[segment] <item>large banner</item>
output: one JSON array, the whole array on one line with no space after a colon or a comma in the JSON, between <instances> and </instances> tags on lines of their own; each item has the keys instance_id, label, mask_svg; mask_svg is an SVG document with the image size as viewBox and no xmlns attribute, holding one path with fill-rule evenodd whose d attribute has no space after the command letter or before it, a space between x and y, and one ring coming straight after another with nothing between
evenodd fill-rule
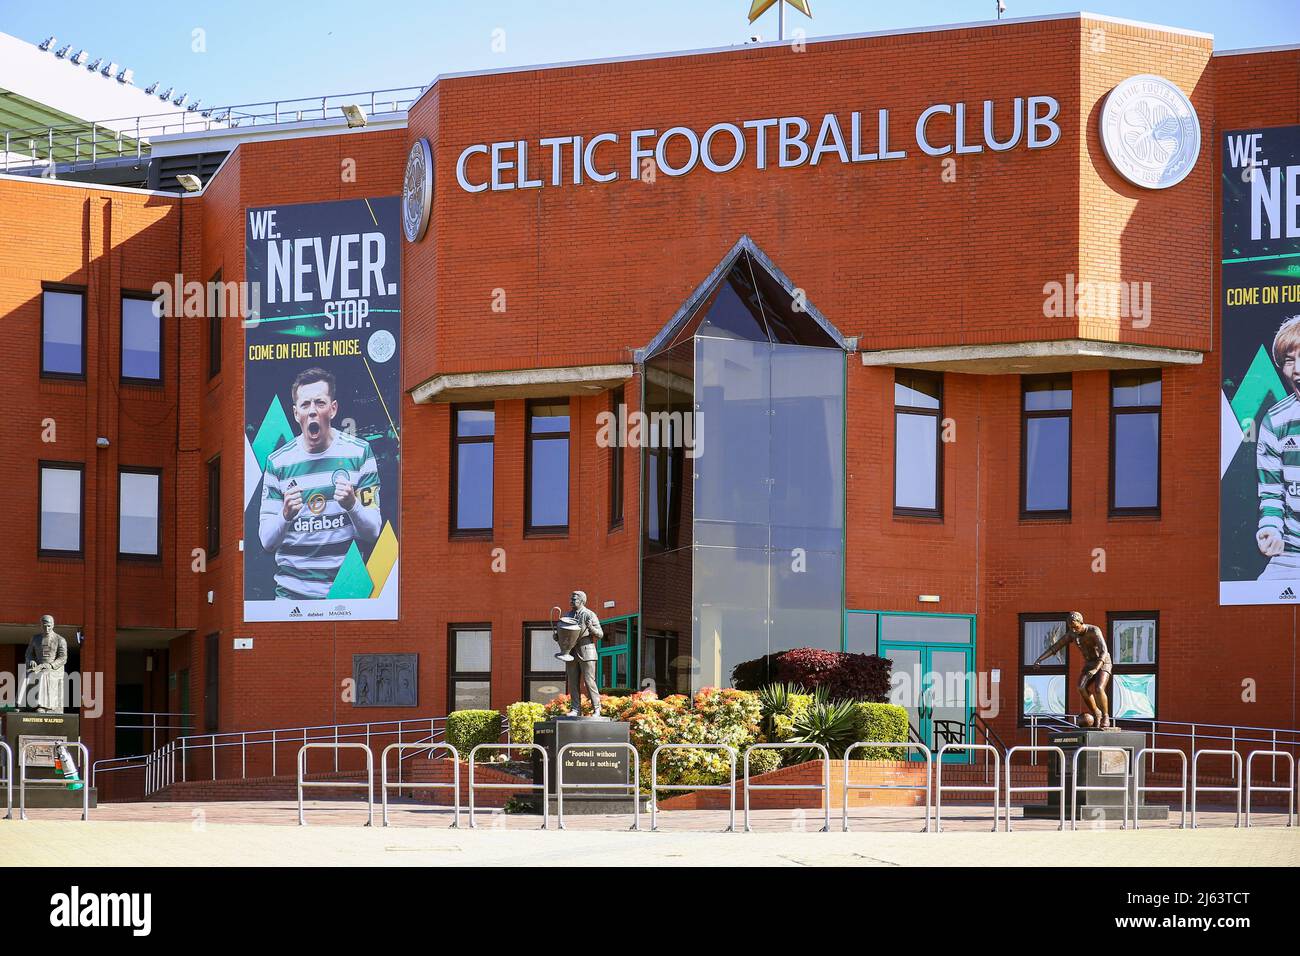
<instances>
[{"instance_id":1,"label":"large banner","mask_svg":"<svg viewBox=\"0 0 1300 956\"><path fill-rule=\"evenodd\" d=\"M1229 132L1224 134L1221 165L1223 171L1221 352L1222 358L1220 552L1220 604L1286 604L1300 601L1300 378L1300 125Z\"/></svg>"},{"instance_id":2,"label":"large banner","mask_svg":"<svg viewBox=\"0 0 1300 956\"><path fill-rule=\"evenodd\" d=\"M244 621L394 620L398 617L400 452L400 202L397 196L248 209L246 224L246 280L259 285L260 311L245 324Z\"/></svg>"}]
</instances>

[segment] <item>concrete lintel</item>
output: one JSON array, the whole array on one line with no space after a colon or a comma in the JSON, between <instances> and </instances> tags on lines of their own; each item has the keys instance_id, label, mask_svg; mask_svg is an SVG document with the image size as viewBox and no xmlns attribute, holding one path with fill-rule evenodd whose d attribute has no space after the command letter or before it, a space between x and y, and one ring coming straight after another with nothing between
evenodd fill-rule
<instances>
[{"instance_id":1,"label":"concrete lintel","mask_svg":"<svg viewBox=\"0 0 1300 956\"><path fill-rule=\"evenodd\" d=\"M410 391L416 404L524 398L555 397L592 393L615 387L631 378L635 369L632 364L575 366L435 375Z\"/></svg>"},{"instance_id":2,"label":"concrete lintel","mask_svg":"<svg viewBox=\"0 0 1300 956\"><path fill-rule=\"evenodd\" d=\"M1073 339L1052 341L931 347L867 351L861 353L863 366L890 366L978 374L1013 374L1100 369L1113 369L1175 365L1199 365L1205 356L1199 351L1090 340Z\"/></svg>"}]
</instances>

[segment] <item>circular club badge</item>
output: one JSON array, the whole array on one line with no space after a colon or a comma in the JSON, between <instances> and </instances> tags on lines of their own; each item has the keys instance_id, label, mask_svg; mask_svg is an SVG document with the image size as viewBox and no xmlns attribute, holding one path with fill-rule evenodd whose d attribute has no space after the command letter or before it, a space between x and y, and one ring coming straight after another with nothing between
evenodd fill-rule
<instances>
[{"instance_id":1,"label":"circular club badge","mask_svg":"<svg viewBox=\"0 0 1300 956\"><path fill-rule=\"evenodd\" d=\"M1103 148L1109 161L1125 179L1142 188L1163 189L1176 185L1189 175L1197 160L1201 145L1201 131L1199 121L1191 102L1177 86L1162 77L1146 74L1128 78L1115 87L1106 98L1101 111L1100 129Z\"/></svg>"},{"instance_id":2,"label":"circular club badge","mask_svg":"<svg viewBox=\"0 0 1300 956\"><path fill-rule=\"evenodd\" d=\"M371 359L377 363L384 363L391 359L396 350L396 341L392 333L384 329L380 329L371 334L367 343L367 351Z\"/></svg>"},{"instance_id":3,"label":"circular club badge","mask_svg":"<svg viewBox=\"0 0 1300 956\"><path fill-rule=\"evenodd\" d=\"M408 242L418 242L426 232L430 216L433 188L433 166L430 146L427 139L422 138L413 143L408 155L402 193L402 215L404 232Z\"/></svg>"}]
</instances>

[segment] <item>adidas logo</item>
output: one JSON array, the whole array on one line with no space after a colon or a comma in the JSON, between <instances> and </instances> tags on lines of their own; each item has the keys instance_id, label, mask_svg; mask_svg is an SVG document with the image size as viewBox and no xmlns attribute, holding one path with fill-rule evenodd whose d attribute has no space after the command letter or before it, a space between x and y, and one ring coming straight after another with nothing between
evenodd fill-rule
<instances>
[{"instance_id":1,"label":"adidas logo","mask_svg":"<svg viewBox=\"0 0 1300 956\"><path fill-rule=\"evenodd\" d=\"M1288 586L1278 595L1278 600L1296 600L1296 595L1292 588Z\"/></svg>"},{"instance_id":2,"label":"adidas logo","mask_svg":"<svg viewBox=\"0 0 1300 956\"><path fill-rule=\"evenodd\" d=\"M299 606L295 606L289 613L289 617L302 617L302 612Z\"/></svg>"},{"instance_id":3,"label":"adidas logo","mask_svg":"<svg viewBox=\"0 0 1300 956\"><path fill-rule=\"evenodd\" d=\"M1300 443L1297 442L1294 436L1289 436L1282 445L1283 449L1295 449L1300 448Z\"/></svg>"}]
</instances>

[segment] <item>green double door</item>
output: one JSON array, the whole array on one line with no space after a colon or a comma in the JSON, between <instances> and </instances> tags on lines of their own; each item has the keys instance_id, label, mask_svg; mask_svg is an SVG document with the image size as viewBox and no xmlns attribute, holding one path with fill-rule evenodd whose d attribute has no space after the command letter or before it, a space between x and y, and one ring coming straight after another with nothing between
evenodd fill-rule
<instances>
[{"instance_id":1,"label":"green double door","mask_svg":"<svg viewBox=\"0 0 1300 956\"><path fill-rule=\"evenodd\" d=\"M898 680L889 700L906 708L913 734L937 755L942 746L949 743L973 743L973 713L974 647L948 643L934 644L881 640L878 654L893 661L893 673ZM972 756L968 751L945 754L944 762L969 763ZM911 760L923 759L919 752L911 751Z\"/></svg>"}]
</instances>

